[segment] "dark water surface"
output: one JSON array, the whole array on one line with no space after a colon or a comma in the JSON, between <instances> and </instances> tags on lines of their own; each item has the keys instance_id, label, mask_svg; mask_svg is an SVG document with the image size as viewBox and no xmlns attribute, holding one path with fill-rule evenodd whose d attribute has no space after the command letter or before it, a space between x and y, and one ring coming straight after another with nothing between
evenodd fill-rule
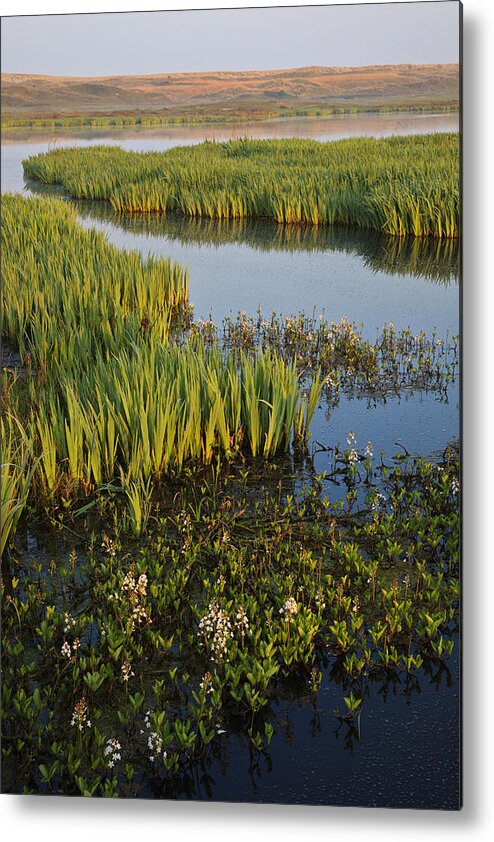
<instances>
[{"instance_id":1,"label":"dark water surface","mask_svg":"<svg viewBox=\"0 0 494 842\"><path fill-rule=\"evenodd\" d=\"M244 737L227 731L215 741L213 754L204 765L191 771L168 790L144 782L140 797L330 806L355 806L442 810L458 810L460 805L459 723L459 674L457 658L453 656L447 666L429 666L412 679L374 680L365 691L360 720L352 726L339 722L332 710L342 707L343 692L328 669L316 700L293 698L280 699L269 707L269 717L274 726L274 734L269 749L261 753L250 751Z\"/></svg>"},{"instance_id":2,"label":"dark water surface","mask_svg":"<svg viewBox=\"0 0 494 842\"><path fill-rule=\"evenodd\" d=\"M224 735L224 749L209 767L211 792L216 800L290 804L360 806L454 810L459 808L460 773L459 752L459 673L457 656L453 655L446 667L429 666L412 679L401 678L395 682L385 679L372 681L365 692L359 724L352 727L338 721L333 712L335 708L342 709L342 691L328 668L316 701L297 699L279 700L271 709L274 716L275 732L267 755L251 757L244 741L235 736ZM209 799L207 780L195 780L194 798Z\"/></svg>"},{"instance_id":3,"label":"dark water surface","mask_svg":"<svg viewBox=\"0 0 494 842\"><path fill-rule=\"evenodd\" d=\"M341 228L309 229L299 226L279 226L269 221L235 222L198 221L152 215L116 216L106 203L78 203L82 224L103 229L111 241L122 247L171 257L188 266L190 295L196 318L212 316L217 323L236 311L293 314L303 311L337 321L344 317L363 325L364 336L372 341L385 323L394 322L396 329L424 330L443 338L459 334L458 248L452 243L421 243L412 239L401 241L374 233ZM338 683L334 664L328 664L316 703L305 697L280 698L271 708L275 731L268 754L254 757L241 736L231 733L222 734L208 769L199 770L174 793L142 792L146 796L285 803L412 807L453 810L459 807L459 642L446 667L421 668L416 681L391 683L387 678L369 683L362 707L359 733L338 722L332 710L343 707L344 690ZM458 115L359 115L331 119L295 120L240 126L35 131L10 131L2 133L2 191L38 191L40 186L24 184L21 160L55 145L118 144L129 150L161 150L210 138L304 136L324 140L363 134L379 135L458 130ZM349 430L355 433L357 447L363 449L369 440L389 458L402 444L411 452L432 458L459 435L459 385L457 380L441 400L433 393L404 393L379 401L341 396L339 405L330 412L323 399L312 424L312 444L344 448ZM316 471L331 467L329 451L315 456ZM38 537L37 554L44 556L43 542Z\"/></svg>"}]
</instances>

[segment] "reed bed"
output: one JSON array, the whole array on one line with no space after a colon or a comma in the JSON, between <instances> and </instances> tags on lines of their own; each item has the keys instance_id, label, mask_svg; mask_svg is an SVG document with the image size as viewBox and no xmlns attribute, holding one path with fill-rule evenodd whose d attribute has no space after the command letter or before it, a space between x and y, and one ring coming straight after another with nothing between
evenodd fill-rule
<instances>
[{"instance_id":1,"label":"reed bed","mask_svg":"<svg viewBox=\"0 0 494 842\"><path fill-rule=\"evenodd\" d=\"M248 458L271 459L308 440L310 423L322 393L332 406L340 388L357 388L364 392L397 391L405 387L446 391L456 369L456 352L440 342L384 329L375 345L363 341L354 325L291 318L285 321L240 318L224 326L223 336L209 323L190 324L186 273L176 264L115 249L100 235L77 224L75 210L60 199L4 196L3 210L4 335L20 349L21 373L12 380L4 373L3 404L9 420L3 437L5 546L14 534L18 519L28 502L56 507L62 499L67 507L105 488L122 491L137 535L144 527L154 487L170 476L183 476L199 467Z\"/></svg>"},{"instance_id":2,"label":"reed bed","mask_svg":"<svg viewBox=\"0 0 494 842\"><path fill-rule=\"evenodd\" d=\"M307 395L302 389L295 363L286 362L275 353L226 354L193 336L188 344L179 344L180 330L174 338L173 327L187 305L187 279L183 269L167 261L140 259L136 253L120 252L107 244L102 234L84 230L76 222L75 211L60 199L27 199L8 195L4 197L3 224L4 332L19 347L22 364L30 376L23 377L22 390L5 390L5 404L13 416L5 451L5 465L15 465L12 436L17 424L22 433L19 467L8 471L6 485L32 487L34 497L46 500L58 495L68 501L90 493L105 484L116 481L125 492L135 513L138 498L151 494L150 482L179 472L192 463L209 464L216 458L229 460L244 454L269 458L288 449L292 441L305 438L323 385L316 372ZM26 499L23 492L8 494L13 507ZM12 515L9 536L16 525Z\"/></svg>"},{"instance_id":3,"label":"reed bed","mask_svg":"<svg viewBox=\"0 0 494 842\"><path fill-rule=\"evenodd\" d=\"M91 230L84 230L77 221L76 210L61 200L36 198L28 201L17 195L5 195L2 200L3 290L3 335L17 344L24 360L28 357L39 368L50 366L50 371L66 368L74 360L91 359L99 348L115 353L131 339L135 340L146 329L156 341L166 342L174 323L186 312L188 304L188 276L184 269L171 261L150 257L144 260L138 252L121 251L107 242L104 234Z\"/></svg>"},{"instance_id":4,"label":"reed bed","mask_svg":"<svg viewBox=\"0 0 494 842\"><path fill-rule=\"evenodd\" d=\"M238 361L214 348L207 352L201 342L185 347L151 345L143 343L106 358L98 353L90 368L83 363L76 365L53 386L46 384L38 401L34 435L40 446L40 477L45 494L50 497L59 487L79 495L118 478L126 492L135 482L143 489L149 480L158 481L166 476L180 474L187 464L210 464L216 455L228 461L239 454L268 457L288 450L292 437L304 438L321 391L322 381L315 377L309 397L303 397L295 365L288 365L271 353L252 359L245 355Z\"/></svg>"},{"instance_id":5,"label":"reed bed","mask_svg":"<svg viewBox=\"0 0 494 842\"><path fill-rule=\"evenodd\" d=\"M70 195L83 199L108 200L116 212L175 212L191 217L206 217L218 219L242 219L248 217L268 217L280 223L318 225L345 224L382 231L395 236L454 238L459 237L459 135L452 133L378 139L360 138L324 143L300 139L278 140L238 140L219 143L207 141L200 145L175 148L163 153L127 152L118 147L66 148L31 157L24 161L25 174L44 183L61 184Z\"/></svg>"}]
</instances>

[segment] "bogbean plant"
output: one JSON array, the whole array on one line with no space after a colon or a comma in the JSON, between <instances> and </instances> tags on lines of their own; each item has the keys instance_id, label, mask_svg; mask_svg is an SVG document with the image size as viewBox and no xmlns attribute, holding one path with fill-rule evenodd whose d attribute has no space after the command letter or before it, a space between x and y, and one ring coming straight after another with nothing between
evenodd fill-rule
<instances>
[{"instance_id":1,"label":"bogbean plant","mask_svg":"<svg viewBox=\"0 0 494 842\"><path fill-rule=\"evenodd\" d=\"M102 526L95 517L85 525L92 535L55 560L13 566L3 581L3 629L2 734L4 790L110 796L142 795L173 796L187 790L199 770L206 775L211 760L233 733L249 741L253 752L267 752L277 726L273 703L294 684L305 698L314 700L326 681L335 681L341 703L334 713L350 726L360 716L373 682L385 684L393 675L411 676L434 664L442 665L451 653L456 629L458 602L459 481L457 452L450 447L439 464L402 457L378 466L370 452L360 453L351 439L346 457L346 488L362 485L367 498L358 512L328 498L331 475L321 475L297 491L276 465L266 474L263 493L254 468L223 475L206 467L190 481L171 485L151 511L152 528L135 545L128 539L123 512L107 501ZM81 531L80 522L64 516L73 533Z\"/></svg>"},{"instance_id":2,"label":"bogbean plant","mask_svg":"<svg viewBox=\"0 0 494 842\"><path fill-rule=\"evenodd\" d=\"M336 404L340 392L381 398L405 390L435 391L447 399L449 385L455 382L457 376L459 351L459 337L440 338L434 330L430 335L422 331L417 334L408 329L398 331L392 322L384 326L377 334L374 343L363 338L363 325L349 322L346 318L330 323L322 316L308 316L302 312L295 316L280 317L273 313L270 318L264 318L260 310L256 316L249 316L241 310L235 318L226 317L219 329L212 320L199 319L190 325L190 332L200 337L209 346L219 342L233 352L255 352L258 348L276 353L289 360L295 360L300 372L320 371L324 379L324 393L329 404Z\"/></svg>"}]
</instances>

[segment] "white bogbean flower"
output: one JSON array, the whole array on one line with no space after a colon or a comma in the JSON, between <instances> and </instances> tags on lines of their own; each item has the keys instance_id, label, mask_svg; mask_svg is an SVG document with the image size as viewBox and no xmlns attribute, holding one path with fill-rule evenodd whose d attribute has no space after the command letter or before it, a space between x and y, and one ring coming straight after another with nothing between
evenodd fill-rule
<instances>
[{"instance_id":1,"label":"white bogbean flower","mask_svg":"<svg viewBox=\"0 0 494 842\"><path fill-rule=\"evenodd\" d=\"M69 643L65 640L61 648L61 654L65 657L70 659L72 655L71 647Z\"/></svg>"},{"instance_id":2,"label":"white bogbean flower","mask_svg":"<svg viewBox=\"0 0 494 842\"><path fill-rule=\"evenodd\" d=\"M130 661L126 660L122 663L121 669L122 677L123 682L128 682L130 677L135 675L132 669L132 665Z\"/></svg>"},{"instance_id":3,"label":"white bogbean flower","mask_svg":"<svg viewBox=\"0 0 494 842\"><path fill-rule=\"evenodd\" d=\"M371 441L369 440L366 447L365 452L365 457L368 458L372 458L374 451L373 445Z\"/></svg>"},{"instance_id":4,"label":"white bogbean flower","mask_svg":"<svg viewBox=\"0 0 494 842\"><path fill-rule=\"evenodd\" d=\"M75 705L73 713L71 722L71 726L77 727L79 731L82 731L84 727L91 728L91 721L87 718L88 710L86 702L83 696L79 702Z\"/></svg>"},{"instance_id":5,"label":"white bogbean flower","mask_svg":"<svg viewBox=\"0 0 494 842\"><path fill-rule=\"evenodd\" d=\"M209 605L207 614L199 621L199 635L203 637L205 643L210 646L212 654L212 660L219 659L227 655L227 645L228 641L233 635L230 618L224 609L220 608L214 599Z\"/></svg>"},{"instance_id":6,"label":"white bogbean flower","mask_svg":"<svg viewBox=\"0 0 494 842\"><path fill-rule=\"evenodd\" d=\"M279 613L283 616L285 620L289 622L293 622L293 616L298 613L298 606L296 601L292 596L285 601L284 605L280 608Z\"/></svg>"},{"instance_id":7,"label":"white bogbean flower","mask_svg":"<svg viewBox=\"0 0 494 842\"><path fill-rule=\"evenodd\" d=\"M104 750L104 756L109 758L107 764L108 768L113 768L116 762L121 759L121 752L120 754L121 745L116 738L111 738L107 740L106 746Z\"/></svg>"}]
</instances>

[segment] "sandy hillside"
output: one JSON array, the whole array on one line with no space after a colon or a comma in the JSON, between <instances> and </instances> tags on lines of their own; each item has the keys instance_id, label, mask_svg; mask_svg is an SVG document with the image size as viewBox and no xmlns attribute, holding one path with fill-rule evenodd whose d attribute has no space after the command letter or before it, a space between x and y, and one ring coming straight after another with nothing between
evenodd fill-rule
<instances>
[{"instance_id":1,"label":"sandy hillside","mask_svg":"<svg viewBox=\"0 0 494 842\"><path fill-rule=\"evenodd\" d=\"M290 106L305 103L324 106L341 102L376 103L397 102L438 102L450 104L458 102L459 86L459 65L392 65L354 68L310 67L272 71L185 73L135 76L93 77L62 77L16 74L2 74L1 104L3 116L28 114L72 114L176 111L182 109L224 108L275 103Z\"/></svg>"}]
</instances>

